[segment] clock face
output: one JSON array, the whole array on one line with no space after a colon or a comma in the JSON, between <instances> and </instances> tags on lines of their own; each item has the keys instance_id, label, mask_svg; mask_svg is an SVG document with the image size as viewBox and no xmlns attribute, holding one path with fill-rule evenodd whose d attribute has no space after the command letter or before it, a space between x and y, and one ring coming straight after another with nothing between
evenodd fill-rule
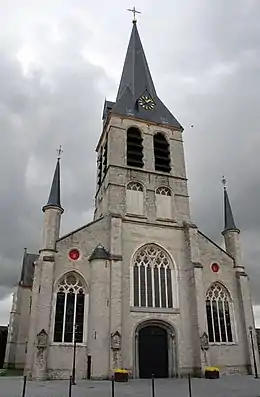
<instances>
[{"instance_id":1,"label":"clock face","mask_svg":"<svg viewBox=\"0 0 260 397\"><path fill-rule=\"evenodd\" d=\"M143 108L147 110L151 110L154 109L155 105L155 104L154 100L149 96L147 95L142 95L139 99L139 105L143 107Z\"/></svg>"}]
</instances>

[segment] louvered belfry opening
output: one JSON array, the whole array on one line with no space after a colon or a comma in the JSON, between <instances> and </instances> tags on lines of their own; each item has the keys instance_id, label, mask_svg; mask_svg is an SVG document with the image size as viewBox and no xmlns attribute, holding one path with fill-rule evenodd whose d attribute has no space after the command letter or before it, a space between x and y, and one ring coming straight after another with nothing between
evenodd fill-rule
<instances>
[{"instance_id":1,"label":"louvered belfry opening","mask_svg":"<svg viewBox=\"0 0 260 397\"><path fill-rule=\"evenodd\" d=\"M102 157L102 148L98 156L97 163L97 167L98 171L97 174L97 178L98 186L101 186L102 180L102 160L103 162Z\"/></svg>"},{"instance_id":2,"label":"louvered belfry opening","mask_svg":"<svg viewBox=\"0 0 260 397\"><path fill-rule=\"evenodd\" d=\"M171 168L170 163L170 155L169 144L168 142L162 133L158 133L154 135L154 148L155 166L155 170L157 171L170 172Z\"/></svg>"},{"instance_id":3,"label":"louvered belfry opening","mask_svg":"<svg viewBox=\"0 0 260 397\"><path fill-rule=\"evenodd\" d=\"M103 151L103 175L105 175L107 171L107 158L108 152L107 154L108 149L107 142L106 140Z\"/></svg>"},{"instance_id":4,"label":"louvered belfry opening","mask_svg":"<svg viewBox=\"0 0 260 397\"><path fill-rule=\"evenodd\" d=\"M127 164L128 166L132 166L142 168L144 164L143 161L143 146L142 142L143 140L141 134L141 132L136 128L132 127L128 129L127 134Z\"/></svg>"}]
</instances>

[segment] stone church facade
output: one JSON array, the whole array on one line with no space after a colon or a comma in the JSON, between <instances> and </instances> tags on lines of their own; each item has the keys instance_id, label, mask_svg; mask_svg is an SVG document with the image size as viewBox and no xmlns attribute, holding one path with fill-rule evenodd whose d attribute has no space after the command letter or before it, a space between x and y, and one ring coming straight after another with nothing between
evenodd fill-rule
<instances>
[{"instance_id":1,"label":"stone church facade","mask_svg":"<svg viewBox=\"0 0 260 397\"><path fill-rule=\"evenodd\" d=\"M97 146L97 178L94 220L64 236L59 237L60 223L63 211L60 198L60 159L58 159L47 204L43 208L44 218L42 247L38 255L24 253L21 279L16 291L11 312L5 362L6 367L24 368L28 377L35 379L69 378L72 368L73 350L76 343L76 378L86 378L89 373L93 379L108 378L116 367L128 369L133 377L171 377L184 376L189 373L201 375L206 365L219 366L222 373L252 373L254 369L250 328L252 326L255 351L257 347L249 284L240 252L240 232L235 224L226 187L224 187L224 201L225 219L223 233L226 249L220 247L203 234L191 220L190 215L181 125L158 97L145 56L135 21L134 21L116 101L105 101L103 116L103 130ZM259 367L258 353L255 362Z\"/></svg>"}]
</instances>

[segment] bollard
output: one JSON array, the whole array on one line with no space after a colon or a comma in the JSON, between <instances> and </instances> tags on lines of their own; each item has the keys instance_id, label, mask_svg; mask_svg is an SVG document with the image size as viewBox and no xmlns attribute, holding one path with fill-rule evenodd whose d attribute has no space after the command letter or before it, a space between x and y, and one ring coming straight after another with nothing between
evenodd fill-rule
<instances>
[{"instance_id":1,"label":"bollard","mask_svg":"<svg viewBox=\"0 0 260 397\"><path fill-rule=\"evenodd\" d=\"M192 375L188 374L188 381L189 393L189 397L192 397L191 380L191 376Z\"/></svg>"},{"instance_id":2,"label":"bollard","mask_svg":"<svg viewBox=\"0 0 260 397\"><path fill-rule=\"evenodd\" d=\"M91 377L91 357L89 354L87 357L87 379L90 379Z\"/></svg>"},{"instance_id":3,"label":"bollard","mask_svg":"<svg viewBox=\"0 0 260 397\"><path fill-rule=\"evenodd\" d=\"M152 397L155 397L155 381L154 374L152 374Z\"/></svg>"},{"instance_id":4,"label":"bollard","mask_svg":"<svg viewBox=\"0 0 260 397\"><path fill-rule=\"evenodd\" d=\"M70 376L69 381L69 397L73 396L72 395L72 376Z\"/></svg>"},{"instance_id":5,"label":"bollard","mask_svg":"<svg viewBox=\"0 0 260 397\"><path fill-rule=\"evenodd\" d=\"M26 387L27 377L25 374L23 384L22 397L25 397L26 391Z\"/></svg>"},{"instance_id":6,"label":"bollard","mask_svg":"<svg viewBox=\"0 0 260 397\"><path fill-rule=\"evenodd\" d=\"M112 397L115 397L115 383L114 376L112 376L111 383L112 387L111 392L112 390Z\"/></svg>"}]
</instances>

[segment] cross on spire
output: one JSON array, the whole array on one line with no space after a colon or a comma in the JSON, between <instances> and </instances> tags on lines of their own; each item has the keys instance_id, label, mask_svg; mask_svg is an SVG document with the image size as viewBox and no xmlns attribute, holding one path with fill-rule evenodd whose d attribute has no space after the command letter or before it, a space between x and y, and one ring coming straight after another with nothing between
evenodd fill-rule
<instances>
[{"instance_id":1,"label":"cross on spire","mask_svg":"<svg viewBox=\"0 0 260 397\"><path fill-rule=\"evenodd\" d=\"M56 150L58 155L57 157L58 161L61 157L61 155L63 152L61 144L57 150Z\"/></svg>"},{"instance_id":2,"label":"cross on spire","mask_svg":"<svg viewBox=\"0 0 260 397\"><path fill-rule=\"evenodd\" d=\"M224 189L226 189L227 181L225 177L223 175L222 177L222 183L224 187Z\"/></svg>"},{"instance_id":3,"label":"cross on spire","mask_svg":"<svg viewBox=\"0 0 260 397\"><path fill-rule=\"evenodd\" d=\"M136 21L136 14L141 14L141 12L136 10L135 6L131 9L126 9L129 11L133 13L133 23L136 23L137 19Z\"/></svg>"}]
</instances>

